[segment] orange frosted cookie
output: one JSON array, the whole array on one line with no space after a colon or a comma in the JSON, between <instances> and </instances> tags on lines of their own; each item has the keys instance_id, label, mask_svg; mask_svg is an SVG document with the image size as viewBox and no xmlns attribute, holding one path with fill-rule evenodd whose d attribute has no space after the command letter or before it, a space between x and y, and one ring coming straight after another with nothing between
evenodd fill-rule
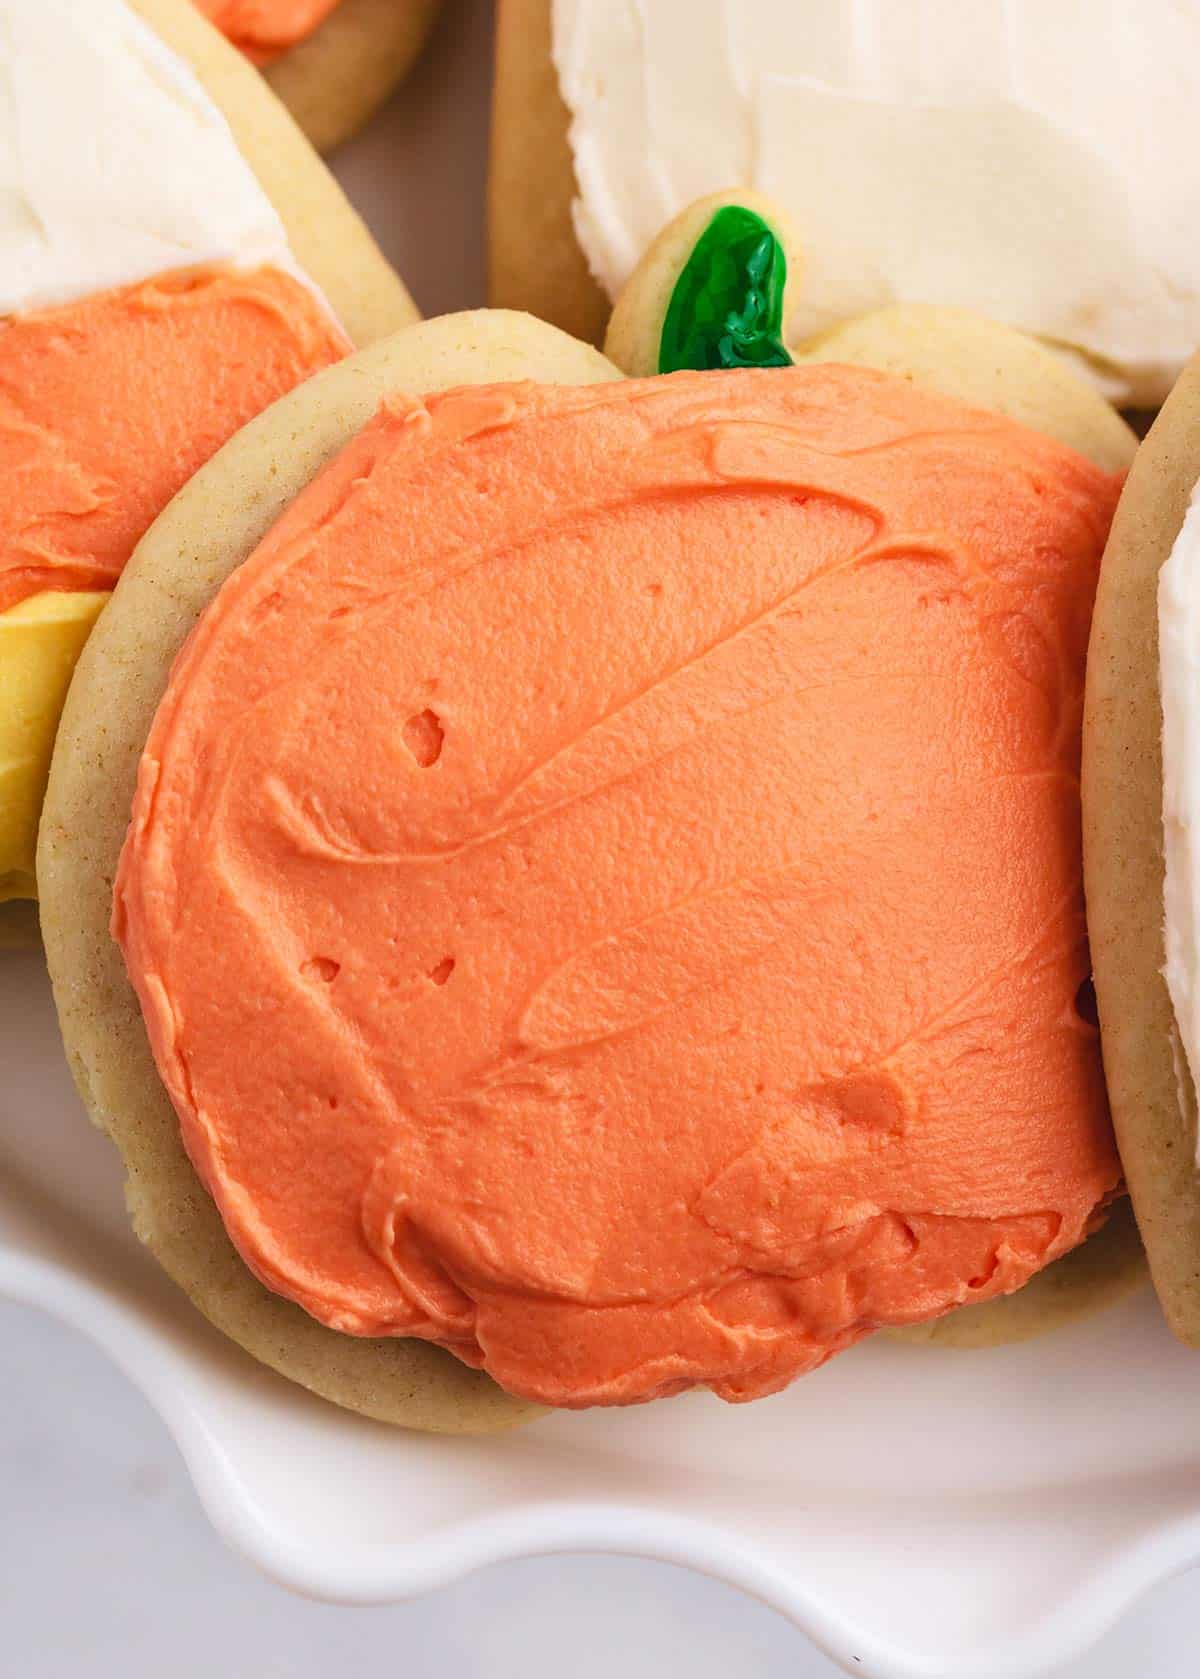
<instances>
[{"instance_id":1,"label":"orange frosted cookie","mask_svg":"<svg viewBox=\"0 0 1200 1679\"><path fill-rule=\"evenodd\" d=\"M256 63L264 64L310 35L334 9L340 0L194 0L201 11L236 45Z\"/></svg>"},{"instance_id":2,"label":"orange frosted cookie","mask_svg":"<svg viewBox=\"0 0 1200 1679\"><path fill-rule=\"evenodd\" d=\"M110 590L136 541L168 499L235 430L306 376L338 358L350 347L345 335L308 285L279 270L210 269L170 274L66 305L0 320L0 613L40 590Z\"/></svg>"},{"instance_id":3,"label":"orange frosted cookie","mask_svg":"<svg viewBox=\"0 0 1200 1679\"><path fill-rule=\"evenodd\" d=\"M321 151L331 150L363 126L409 70L423 46L441 0L191 0L203 14L253 63L263 68L267 80L312 141Z\"/></svg>"},{"instance_id":4,"label":"orange frosted cookie","mask_svg":"<svg viewBox=\"0 0 1200 1679\"><path fill-rule=\"evenodd\" d=\"M419 1336L441 1343L518 1394L562 1405L633 1402L704 1383L731 1400L767 1394L870 1332L1010 1291L1083 1238L1121 1179L1106 1112L1095 1030L1076 998L1088 972L1079 871L1078 753L1084 652L1098 561L1120 482L1049 438L863 369L822 365L568 387L479 387L385 407L305 490L220 590L179 659L149 735L117 883L114 924L186 1146L243 1259L271 1288L350 1336Z\"/></svg>"}]
</instances>

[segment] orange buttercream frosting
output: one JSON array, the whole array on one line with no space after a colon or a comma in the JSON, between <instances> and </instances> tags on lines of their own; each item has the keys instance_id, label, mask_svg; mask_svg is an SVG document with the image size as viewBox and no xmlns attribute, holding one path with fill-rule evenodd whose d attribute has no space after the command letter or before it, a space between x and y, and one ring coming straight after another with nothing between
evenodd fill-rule
<instances>
[{"instance_id":1,"label":"orange buttercream frosting","mask_svg":"<svg viewBox=\"0 0 1200 1679\"><path fill-rule=\"evenodd\" d=\"M636 1402L704 1383L729 1400L768 1394L873 1330L1009 1291L1082 1239L1119 1183L1094 1028L1076 998L1089 973L1080 878L1079 757L1083 668L1093 589L1119 482L1043 436L859 368L697 373L577 389L498 385L389 404L299 497L210 607L178 660L145 749L113 919L188 1150L247 1263L269 1285L339 1331L435 1339L515 1392L557 1405Z\"/></svg>"},{"instance_id":2,"label":"orange buttercream frosting","mask_svg":"<svg viewBox=\"0 0 1200 1679\"><path fill-rule=\"evenodd\" d=\"M312 33L335 8L340 0L195 0L195 4L228 38L256 63L265 64ZM393 0L398 6L405 0Z\"/></svg>"},{"instance_id":3,"label":"orange buttercream frosting","mask_svg":"<svg viewBox=\"0 0 1200 1679\"><path fill-rule=\"evenodd\" d=\"M241 271L223 268L176 273L65 305L0 320L0 612L41 590L99 590L111 588L137 540L172 495L233 432L312 372L344 356L350 345L324 306L302 282L275 269Z\"/></svg>"}]
</instances>

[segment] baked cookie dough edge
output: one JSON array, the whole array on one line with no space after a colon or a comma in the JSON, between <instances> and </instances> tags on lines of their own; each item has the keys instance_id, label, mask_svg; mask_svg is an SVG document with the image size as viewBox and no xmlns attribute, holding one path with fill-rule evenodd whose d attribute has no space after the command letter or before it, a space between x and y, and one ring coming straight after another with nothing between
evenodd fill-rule
<instances>
[{"instance_id":1,"label":"baked cookie dough edge","mask_svg":"<svg viewBox=\"0 0 1200 1679\"><path fill-rule=\"evenodd\" d=\"M527 310L586 342L602 343L611 308L608 298L591 273L575 235L572 211L576 182L568 134L569 122L552 57L552 0L496 0L495 60L488 187L488 300L493 306Z\"/></svg>"},{"instance_id":2,"label":"baked cookie dough edge","mask_svg":"<svg viewBox=\"0 0 1200 1679\"><path fill-rule=\"evenodd\" d=\"M297 44L262 73L310 142L321 153L329 153L354 136L368 122L410 70L423 47L440 10L441 0L340 0L337 7L309 38Z\"/></svg>"}]
</instances>

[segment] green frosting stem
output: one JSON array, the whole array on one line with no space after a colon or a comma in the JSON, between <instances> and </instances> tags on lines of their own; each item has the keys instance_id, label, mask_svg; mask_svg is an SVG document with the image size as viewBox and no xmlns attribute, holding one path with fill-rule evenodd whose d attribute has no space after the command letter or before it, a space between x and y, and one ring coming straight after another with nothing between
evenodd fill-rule
<instances>
[{"instance_id":1,"label":"green frosting stem","mask_svg":"<svg viewBox=\"0 0 1200 1679\"><path fill-rule=\"evenodd\" d=\"M777 236L762 218L744 206L732 205L719 209L700 236L673 289L664 320L659 349L659 371L663 373L684 369L787 366L793 363L782 341L782 310L787 268L784 250Z\"/></svg>"}]
</instances>

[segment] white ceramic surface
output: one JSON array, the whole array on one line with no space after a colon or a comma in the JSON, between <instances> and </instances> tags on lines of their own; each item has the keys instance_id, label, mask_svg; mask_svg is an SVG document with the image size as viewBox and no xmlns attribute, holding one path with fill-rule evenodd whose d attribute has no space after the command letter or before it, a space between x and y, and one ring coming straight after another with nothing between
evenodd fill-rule
<instances>
[{"instance_id":1,"label":"white ceramic surface","mask_svg":"<svg viewBox=\"0 0 1200 1679\"><path fill-rule=\"evenodd\" d=\"M320 1602L282 1591L218 1540L203 1512L168 1432L141 1395L91 1342L43 1313L0 1300L4 1377L0 1389L0 1669L17 1679L328 1679L401 1670L407 1679L620 1679L732 1679L838 1679L833 1665L792 1624L739 1591L687 1570L629 1557L562 1555L498 1564L449 1586L391 1606L358 1608ZM1059 1679L1195 1679L1195 1623L1200 1574L1190 1571L1150 1593L1098 1646L1054 1675Z\"/></svg>"},{"instance_id":2,"label":"white ceramic surface","mask_svg":"<svg viewBox=\"0 0 1200 1679\"><path fill-rule=\"evenodd\" d=\"M847 1355L778 1398L741 1410L698 1395L640 1410L553 1416L499 1440L449 1441L402 1434L346 1416L259 1368L201 1322L137 1246L124 1220L118 1167L107 1142L87 1126L60 1057L47 985L37 958L6 959L0 970L0 1292L43 1306L96 1339L147 1395L175 1434L209 1514L224 1536L277 1579L300 1590L347 1602L382 1602L432 1588L495 1559L572 1549L624 1552L686 1563L742 1586L788 1614L849 1669L886 1679L947 1674L1029 1676L1066 1659L1100 1634L1147 1585L1200 1557L1200 1465L1193 1420L1200 1368L1170 1340L1146 1297L1043 1343L995 1352L958 1355L876 1344Z\"/></svg>"},{"instance_id":3,"label":"white ceramic surface","mask_svg":"<svg viewBox=\"0 0 1200 1679\"><path fill-rule=\"evenodd\" d=\"M208 1329L138 1248L123 1218L118 1164L107 1142L88 1128L64 1067L41 962L32 957L0 960L0 1292L43 1306L92 1336L145 1392L177 1438L209 1515L229 1540L281 1582L336 1601L382 1602L430 1589L493 1559L580 1548L678 1560L742 1586L786 1612L851 1672L883 1678L1027 1679L1085 1648L1151 1583L1200 1558L1200 1456L1193 1426L1200 1362L1170 1341L1148 1297L1035 1346L965 1355L870 1344L776 1398L742 1410L696 1396L636 1411L553 1416L498 1441L441 1441L398 1433L343 1415L259 1368ZM480 194L488 22L482 0L451 7L422 76L378 128L341 159L342 172L429 309L478 300Z\"/></svg>"}]
</instances>

